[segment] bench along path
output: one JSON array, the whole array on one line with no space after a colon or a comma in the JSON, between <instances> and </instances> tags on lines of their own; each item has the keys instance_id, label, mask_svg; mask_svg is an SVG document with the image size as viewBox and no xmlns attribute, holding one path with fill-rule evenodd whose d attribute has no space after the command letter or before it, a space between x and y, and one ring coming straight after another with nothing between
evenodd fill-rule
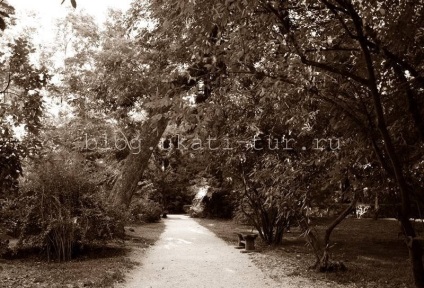
<instances>
[{"instance_id":1,"label":"bench along path","mask_svg":"<svg viewBox=\"0 0 424 288\"><path fill-rule=\"evenodd\" d=\"M225 288L240 287L246 288L279 287L291 287L279 284L268 278L252 263L247 254L243 254L238 250L229 245L192 219L186 216L178 215L170 215L165 220L166 228L158 242L151 248L147 252L142 260L142 266L130 274L124 287L151 288L180 288L210 288L221 287Z\"/></svg>"}]
</instances>

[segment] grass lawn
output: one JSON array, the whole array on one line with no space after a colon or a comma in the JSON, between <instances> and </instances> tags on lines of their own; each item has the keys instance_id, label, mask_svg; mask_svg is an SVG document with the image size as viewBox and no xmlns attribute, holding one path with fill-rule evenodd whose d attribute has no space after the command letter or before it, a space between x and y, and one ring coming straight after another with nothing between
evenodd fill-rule
<instances>
[{"instance_id":1,"label":"grass lawn","mask_svg":"<svg viewBox=\"0 0 424 288\"><path fill-rule=\"evenodd\" d=\"M36 255L29 256L23 259L9 260L0 260L0 287L66 287L112 287L115 283L124 281L125 272L139 263L130 260L127 256L132 249L144 249L154 244L164 230L164 222L156 223L126 227L127 237L124 245L108 245L107 247L93 248L84 255L70 262L63 263L45 262Z\"/></svg>"},{"instance_id":2,"label":"grass lawn","mask_svg":"<svg viewBox=\"0 0 424 288\"><path fill-rule=\"evenodd\" d=\"M356 219L350 218L340 224L332 233L332 259L344 261L349 271L334 273L320 273L306 269L315 262L310 248L305 245L305 241L297 228L292 228L290 233L285 233L282 246L273 247L267 246L259 241L258 245L260 252L251 255L254 262L271 277L277 280L282 277L293 276L307 277L313 280L324 280L353 287L386 287L390 288L413 287L407 248L399 235L400 229L397 221L389 220ZM236 244L236 237L233 232L240 231L252 231L250 227L238 224L233 221L228 221L204 219L197 219L199 223L213 231L217 236L232 244ZM330 220L321 220L314 222L314 230L322 237L326 225ZM417 222L416 227L423 232L423 224Z\"/></svg>"}]
</instances>

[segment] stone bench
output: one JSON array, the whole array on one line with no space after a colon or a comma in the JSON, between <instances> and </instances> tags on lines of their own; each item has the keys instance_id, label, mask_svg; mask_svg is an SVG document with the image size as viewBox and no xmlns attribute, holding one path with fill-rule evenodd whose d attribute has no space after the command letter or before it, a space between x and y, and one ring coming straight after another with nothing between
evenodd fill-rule
<instances>
[{"instance_id":1,"label":"stone bench","mask_svg":"<svg viewBox=\"0 0 424 288\"><path fill-rule=\"evenodd\" d=\"M238 246L234 247L237 249L243 249L243 248L247 251L254 251L255 249L255 239L256 239L258 235L253 233L236 233L238 232L234 233L238 236Z\"/></svg>"}]
</instances>

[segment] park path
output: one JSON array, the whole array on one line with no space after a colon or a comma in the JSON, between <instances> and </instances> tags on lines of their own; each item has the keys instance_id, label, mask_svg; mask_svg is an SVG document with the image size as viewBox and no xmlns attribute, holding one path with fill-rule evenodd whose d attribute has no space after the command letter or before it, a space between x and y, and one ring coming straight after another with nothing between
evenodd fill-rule
<instances>
[{"instance_id":1,"label":"park path","mask_svg":"<svg viewBox=\"0 0 424 288\"><path fill-rule=\"evenodd\" d=\"M247 254L243 254L229 245L192 219L182 215L169 215L165 222L166 227L160 238L153 247L149 249L142 259L142 266L130 274L124 287L130 288L221 288L242 287L246 288L279 287L294 287L279 284L269 278L254 265Z\"/></svg>"}]
</instances>

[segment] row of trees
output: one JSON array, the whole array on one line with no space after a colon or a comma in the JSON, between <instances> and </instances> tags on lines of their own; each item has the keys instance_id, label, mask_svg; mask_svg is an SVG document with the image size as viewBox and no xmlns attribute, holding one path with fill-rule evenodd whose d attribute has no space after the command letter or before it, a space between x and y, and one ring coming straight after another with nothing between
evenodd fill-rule
<instances>
[{"instance_id":1,"label":"row of trees","mask_svg":"<svg viewBox=\"0 0 424 288\"><path fill-rule=\"evenodd\" d=\"M122 57L127 57L128 64L137 57L129 46L136 46L126 36L122 12L112 11L104 29L99 28L93 17L84 12L76 13L70 10L69 15L57 21L55 44L42 43L39 49L35 49L31 31L35 32L37 27L26 26L15 19L13 15L7 15L8 28L3 35L1 76L4 83L1 95L0 190L0 256L11 256L7 241L3 241L4 237L19 237L19 248L39 248L49 259L63 261L73 258L86 246L123 237L123 221L133 219L147 221L157 221L164 207L177 212L182 212L182 205L191 201L184 188L192 184L187 171L179 171L186 168L175 164L185 158L177 153L155 152L155 156L145 166L148 170L140 181L129 183L139 192L128 213L112 206L105 191L111 188L119 177L122 161L129 154L130 146L143 154L145 150L136 147L137 142L127 143L141 133L137 126L146 118L141 111L118 98L110 97L111 92L123 89L129 93L132 73L131 68L138 69L137 63L126 66L127 71L117 69ZM156 145L163 133L157 133L152 146ZM151 125L144 132L151 134ZM154 149L148 149L147 153L151 154Z\"/></svg>"},{"instance_id":2,"label":"row of trees","mask_svg":"<svg viewBox=\"0 0 424 288\"><path fill-rule=\"evenodd\" d=\"M124 220L129 216L110 206L102 188L115 173L114 168L108 170L100 163L107 162L115 165L117 156L107 149L92 151L86 149L84 135L102 136L99 130L110 131L115 125L101 123L102 117L83 117L80 98L75 96L74 78L90 72L87 54L93 52L93 42L84 43L89 37L94 38L98 30L92 17L84 14L78 20L84 19L85 23L72 30L70 27L77 19L72 15L58 23L57 42L55 47L50 47L43 42L42 49L36 49L32 35L38 29L19 22L13 15L13 8L2 2L0 14L5 23L0 50L1 57L0 126L0 256L10 257L28 249L38 249L50 260L64 261L69 260L77 255L89 245L102 244L106 241L124 238ZM18 251L11 251L7 239L11 237L18 238ZM59 111L61 101L75 107L75 111ZM49 113L58 113L62 120L52 119ZM56 60L68 58L62 64Z\"/></svg>"},{"instance_id":3,"label":"row of trees","mask_svg":"<svg viewBox=\"0 0 424 288\"><path fill-rule=\"evenodd\" d=\"M131 204L132 197L149 174L159 191L172 182L184 186L193 184L189 175L208 177L215 188L231 191L231 199L236 199L238 213L249 218L265 241L276 244L281 242L286 221L298 221L317 256L316 266L325 269L329 264L330 235L332 231L350 212L358 199L392 199L398 208L397 212L410 254L412 270L417 287L424 287L424 272L420 240L409 220L412 207L422 205L424 195L422 182L424 125L422 120L423 106L422 50L424 38L423 5L412 1L385 2L340 0L300 1L244 1L240 0L200 1L158 1L146 2L135 1L127 15L111 12L104 30L100 31L88 15L70 15L61 25L63 49L52 49L65 55L65 65L51 69L61 79L58 90L63 99L74 106L78 120L85 124L100 121L115 123L129 139L138 139L139 145L129 147L121 158L126 158L112 184L110 201L117 207ZM307 220L312 210L330 206L342 198L348 204L326 231L323 241L309 229ZM207 143L211 137L222 146L160 151L164 138L178 133L191 143Z\"/></svg>"},{"instance_id":4,"label":"row of trees","mask_svg":"<svg viewBox=\"0 0 424 288\"><path fill-rule=\"evenodd\" d=\"M332 230L353 207L360 191L366 189L382 197L387 194L399 203L398 215L410 254L416 287L424 287L422 248L410 220L412 202L422 205L423 196L422 183L422 78L423 4L406 1L391 3L342 0L326 1L283 1L167 1L153 1L149 4L134 3L128 19L129 30L142 55L136 58L140 67L148 68L142 79L150 79L140 90L131 89L131 94L117 93L132 105L138 102L148 108L150 117L145 126L157 123L151 131L161 135L168 120L186 125L188 135L204 139L211 134L219 139L250 140L256 135L270 140L295 138L296 147L292 150L252 149L249 145L230 151L212 151L222 171L238 183L242 194L240 208L253 219L263 238L269 242L279 241L284 220L290 215L303 215L306 208L334 199L334 192L341 182L352 190L351 205L328 228L323 246L316 245L316 238L305 225L305 231L317 252L317 258L321 265L327 265L329 236ZM114 189L117 204L127 204L135 179L127 176L131 170L142 171L150 153L128 157L138 163L128 167ZM321 147L321 153L309 148L316 139L338 139L342 141L342 148ZM151 137L145 144L149 147L160 139ZM197 103L191 106L184 99L193 96ZM271 232L262 230L267 224L277 229Z\"/></svg>"}]
</instances>

